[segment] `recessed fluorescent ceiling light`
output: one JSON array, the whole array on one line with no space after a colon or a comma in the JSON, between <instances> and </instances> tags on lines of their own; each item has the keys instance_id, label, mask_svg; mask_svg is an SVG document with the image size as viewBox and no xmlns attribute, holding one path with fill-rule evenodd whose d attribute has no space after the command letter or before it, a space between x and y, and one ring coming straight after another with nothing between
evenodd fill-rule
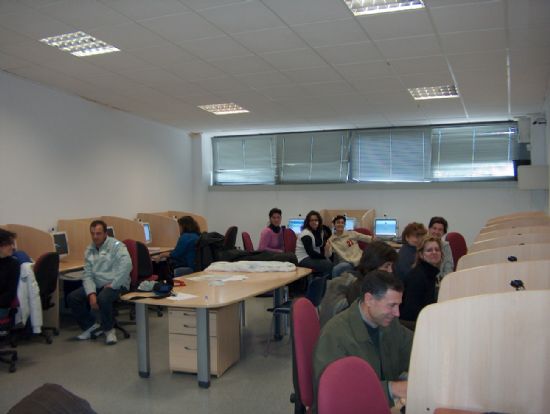
<instances>
[{"instance_id":1,"label":"recessed fluorescent ceiling light","mask_svg":"<svg viewBox=\"0 0 550 414\"><path fill-rule=\"evenodd\" d=\"M42 39L40 41L50 46L55 47L79 57L115 52L119 51L119 49L102 41L97 39L86 33L80 31L77 32L59 35Z\"/></svg>"},{"instance_id":2,"label":"recessed fluorescent ceiling light","mask_svg":"<svg viewBox=\"0 0 550 414\"><path fill-rule=\"evenodd\" d=\"M355 16L361 15L393 12L423 8L425 6L422 0L402 1L404 0L344 0L347 6L348 6Z\"/></svg>"},{"instance_id":3,"label":"recessed fluorescent ceiling light","mask_svg":"<svg viewBox=\"0 0 550 414\"><path fill-rule=\"evenodd\" d=\"M459 97L459 95L455 85L446 85L442 86L424 87L416 88L412 88L408 89L409 93L412 95L415 100L440 99L449 98L455 98Z\"/></svg>"},{"instance_id":4,"label":"recessed fluorescent ceiling light","mask_svg":"<svg viewBox=\"0 0 550 414\"><path fill-rule=\"evenodd\" d=\"M216 115L226 115L233 114L248 113L249 111L238 105L234 103L221 103L223 104L200 105L199 108L212 113Z\"/></svg>"}]
</instances>

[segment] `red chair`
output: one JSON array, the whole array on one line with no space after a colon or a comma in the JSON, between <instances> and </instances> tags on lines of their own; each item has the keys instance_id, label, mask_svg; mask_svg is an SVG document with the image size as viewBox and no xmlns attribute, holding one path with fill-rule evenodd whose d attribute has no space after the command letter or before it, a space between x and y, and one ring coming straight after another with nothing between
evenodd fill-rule
<instances>
[{"instance_id":1,"label":"red chair","mask_svg":"<svg viewBox=\"0 0 550 414\"><path fill-rule=\"evenodd\" d=\"M355 228L354 231L370 236L373 236L373 233L367 228L357 227L359 228ZM358 244L361 249L361 250L365 250L365 249L368 245L367 243L360 241L358 241Z\"/></svg>"},{"instance_id":2,"label":"red chair","mask_svg":"<svg viewBox=\"0 0 550 414\"><path fill-rule=\"evenodd\" d=\"M381 385L380 381L372 367L364 360L355 356L349 356L337 360L328 365L321 375L318 390L318 414L390 414L388 402Z\"/></svg>"},{"instance_id":3,"label":"red chair","mask_svg":"<svg viewBox=\"0 0 550 414\"><path fill-rule=\"evenodd\" d=\"M249 233L247 232L242 232L242 233L243 248L248 252L253 252L254 250L253 244Z\"/></svg>"},{"instance_id":4,"label":"red chair","mask_svg":"<svg viewBox=\"0 0 550 414\"><path fill-rule=\"evenodd\" d=\"M284 252L287 253L295 253L296 247L297 237L293 230L289 228L284 228L283 231L283 244Z\"/></svg>"},{"instance_id":5,"label":"red chair","mask_svg":"<svg viewBox=\"0 0 550 414\"><path fill-rule=\"evenodd\" d=\"M446 240L450 245L453 257L454 265L454 270L456 271L457 264L459 259L463 256L467 254L468 249L467 248L466 242L464 238L460 233L456 232L451 232L446 235Z\"/></svg>"},{"instance_id":6,"label":"red chair","mask_svg":"<svg viewBox=\"0 0 550 414\"><path fill-rule=\"evenodd\" d=\"M293 375L294 393L291 397L291 401L295 404L295 413L302 412L310 413L314 401L313 386L313 352L320 333L320 325L316 307L311 301L303 297L294 301L292 305L291 318L292 353L293 363Z\"/></svg>"}]
</instances>

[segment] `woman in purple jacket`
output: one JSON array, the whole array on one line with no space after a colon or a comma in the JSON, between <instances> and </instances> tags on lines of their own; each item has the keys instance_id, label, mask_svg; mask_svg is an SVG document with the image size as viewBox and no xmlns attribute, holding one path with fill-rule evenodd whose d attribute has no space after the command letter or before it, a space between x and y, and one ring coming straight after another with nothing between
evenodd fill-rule
<instances>
[{"instance_id":1,"label":"woman in purple jacket","mask_svg":"<svg viewBox=\"0 0 550 414\"><path fill-rule=\"evenodd\" d=\"M283 230L281 226L282 212L279 208L272 208L269 212L269 216L270 224L261 231L258 251L283 252Z\"/></svg>"}]
</instances>

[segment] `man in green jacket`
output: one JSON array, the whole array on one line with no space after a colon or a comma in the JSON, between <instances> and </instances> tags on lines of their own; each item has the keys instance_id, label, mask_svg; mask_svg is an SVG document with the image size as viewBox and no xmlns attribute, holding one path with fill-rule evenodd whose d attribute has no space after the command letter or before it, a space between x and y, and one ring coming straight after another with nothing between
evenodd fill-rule
<instances>
[{"instance_id":1,"label":"man in green jacket","mask_svg":"<svg viewBox=\"0 0 550 414\"><path fill-rule=\"evenodd\" d=\"M399 306L402 300L403 284L397 277L385 271L375 270L365 275L362 285L360 298L345 311L333 317L324 327L314 351L313 362L315 393L316 397L320 377L324 369L333 361L348 356L356 356L368 361L380 379L382 387L388 399L388 403L392 407L394 398L406 398L407 382L399 379L408 369L412 345L413 333L398 322Z\"/></svg>"},{"instance_id":2,"label":"man in green jacket","mask_svg":"<svg viewBox=\"0 0 550 414\"><path fill-rule=\"evenodd\" d=\"M104 332L106 336L106 344L111 345L116 343L117 339L114 327L113 310L113 304L121 294L129 289L132 266L131 259L124 243L107 236L107 224L100 220L94 220L90 226L90 231L92 242L85 251L85 262L81 288L73 291L68 297L68 303L78 323L84 331L76 337L80 340L86 340L91 338L92 334L98 335ZM96 323L95 312L99 313L101 324Z\"/></svg>"}]
</instances>

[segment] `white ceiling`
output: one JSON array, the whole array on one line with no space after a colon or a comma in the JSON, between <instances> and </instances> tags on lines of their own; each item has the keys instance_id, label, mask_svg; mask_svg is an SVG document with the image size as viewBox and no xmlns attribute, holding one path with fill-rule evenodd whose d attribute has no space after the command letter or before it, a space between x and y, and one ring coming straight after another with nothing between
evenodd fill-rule
<instances>
[{"instance_id":1,"label":"white ceiling","mask_svg":"<svg viewBox=\"0 0 550 414\"><path fill-rule=\"evenodd\" d=\"M0 0L0 69L99 103L190 131L210 133L255 132L410 125L509 119L515 116L541 112L550 74L550 0L425 0L426 8L413 11L354 17L341 0ZM40 43L40 38L82 30L121 49L118 53L79 58ZM457 84L461 98L415 102L405 88L449 84ZM249 114L215 116L198 109L197 105L234 101L250 110Z\"/></svg>"}]
</instances>

